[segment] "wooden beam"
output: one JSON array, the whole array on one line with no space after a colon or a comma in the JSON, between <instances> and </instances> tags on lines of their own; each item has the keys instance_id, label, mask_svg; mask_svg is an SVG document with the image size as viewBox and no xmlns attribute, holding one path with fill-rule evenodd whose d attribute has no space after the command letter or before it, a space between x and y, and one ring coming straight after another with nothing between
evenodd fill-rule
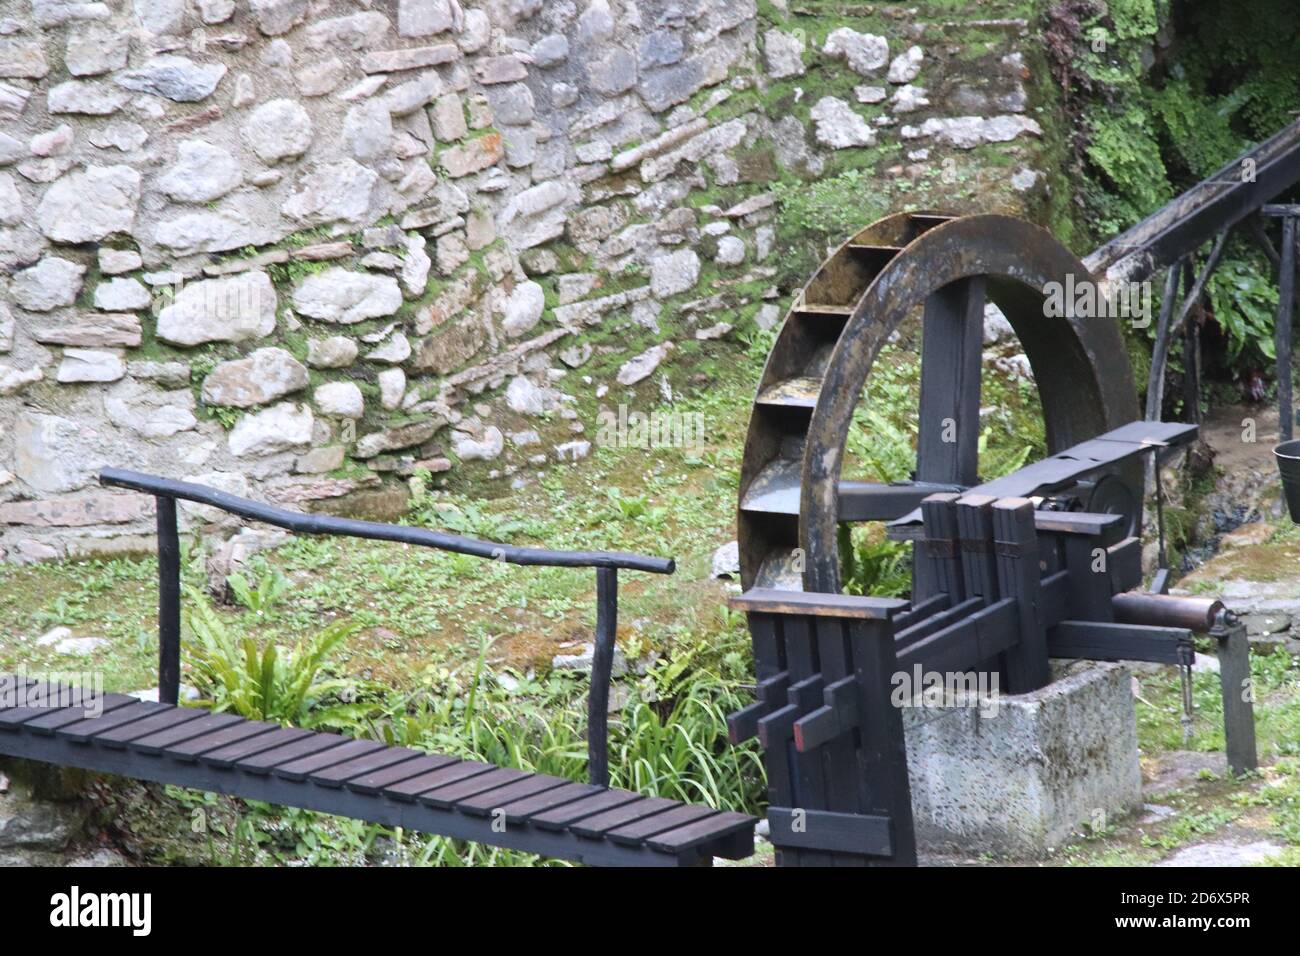
<instances>
[{"instance_id":1,"label":"wooden beam","mask_svg":"<svg viewBox=\"0 0 1300 956\"><path fill-rule=\"evenodd\" d=\"M728 607L749 612L789 615L808 615L865 620L884 621L908 607L908 602L897 599L866 597L851 595L793 591L774 589L752 589L742 594L728 598Z\"/></svg>"},{"instance_id":2,"label":"wooden beam","mask_svg":"<svg viewBox=\"0 0 1300 956\"><path fill-rule=\"evenodd\" d=\"M1051 657L1108 661L1134 660L1177 665L1191 664L1193 651L1192 632L1185 629L1084 621L1066 620L1050 629L1047 634L1048 651Z\"/></svg>"}]
</instances>

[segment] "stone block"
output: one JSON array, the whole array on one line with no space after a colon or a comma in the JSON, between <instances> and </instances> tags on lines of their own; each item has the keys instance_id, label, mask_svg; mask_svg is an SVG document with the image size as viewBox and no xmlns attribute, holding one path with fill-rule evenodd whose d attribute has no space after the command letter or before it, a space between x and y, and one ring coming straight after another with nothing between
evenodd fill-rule
<instances>
[{"instance_id":1,"label":"stone block","mask_svg":"<svg viewBox=\"0 0 1300 956\"><path fill-rule=\"evenodd\" d=\"M989 710L975 706L903 708L916 834L922 852L989 853L1017 858L1041 858L1096 820L1113 821L1141 807L1142 799L1134 704L1129 670L1121 664L1098 663L1059 677L1044 688L1028 694L996 697L997 707Z\"/></svg>"}]
</instances>

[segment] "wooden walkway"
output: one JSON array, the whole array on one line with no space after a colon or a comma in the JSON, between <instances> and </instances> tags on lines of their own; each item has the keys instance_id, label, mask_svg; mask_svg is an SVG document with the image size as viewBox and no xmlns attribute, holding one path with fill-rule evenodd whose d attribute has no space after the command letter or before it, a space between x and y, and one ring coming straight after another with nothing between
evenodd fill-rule
<instances>
[{"instance_id":1,"label":"wooden walkway","mask_svg":"<svg viewBox=\"0 0 1300 956\"><path fill-rule=\"evenodd\" d=\"M76 688L50 685L19 677L0 677L0 754L308 809L591 864L649 866L709 865L714 857L737 859L753 853L754 817L624 791L326 733L321 733L110 694L86 700Z\"/></svg>"}]
</instances>

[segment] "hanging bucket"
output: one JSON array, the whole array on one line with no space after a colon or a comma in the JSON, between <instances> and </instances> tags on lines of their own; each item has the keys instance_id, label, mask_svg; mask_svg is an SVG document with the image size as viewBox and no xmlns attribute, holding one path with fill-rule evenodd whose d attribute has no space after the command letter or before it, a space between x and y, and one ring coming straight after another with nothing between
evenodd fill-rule
<instances>
[{"instance_id":1,"label":"hanging bucket","mask_svg":"<svg viewBox=\"0 0 1300 956\"><path fill-rule=\"evenodd\" d=\"M1292 521L1300 524L1300 438L1282 443L1273 448L1279 470L1285 498Z\"/></svg>"}]
</instances>

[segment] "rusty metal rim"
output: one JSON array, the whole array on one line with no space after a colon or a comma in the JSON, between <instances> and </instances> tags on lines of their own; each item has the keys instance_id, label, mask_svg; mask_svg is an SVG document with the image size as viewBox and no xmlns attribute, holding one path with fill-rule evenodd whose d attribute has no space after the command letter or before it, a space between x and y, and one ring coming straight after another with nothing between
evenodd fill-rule
<instances>
[{"instance_id":1,"label":"rusty metal rim","mask_svg":"<svg viewBox=\"0 0 1300 956\"><path fill-rule=\"evenodd\" d=\"M946 285L979 276L988 277L988 295L1004 313L1026 350L1042 400L1049 448L1054 452L1138 417L1136 391L1118 325L1111 319L1048 318L1044 314L1045 285L1073 274L1076 282L1093 278L1082 262L1043 228L1002 214L958 218L929 230L908 244L870 283L835 345L807 432L802 471L799 543L805 553L804 590L835 593L840 586L836 533L838 522L838 484L852 415L881 347L910 311Z\"/></svg>"}]
</instances>

